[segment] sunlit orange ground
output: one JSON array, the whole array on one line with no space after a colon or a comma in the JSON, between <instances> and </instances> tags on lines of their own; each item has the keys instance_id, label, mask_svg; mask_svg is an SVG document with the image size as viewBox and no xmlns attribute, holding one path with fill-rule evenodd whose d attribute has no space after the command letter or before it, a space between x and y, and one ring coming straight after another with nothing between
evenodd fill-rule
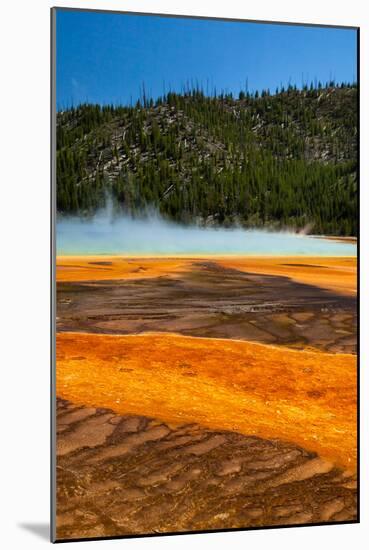
<instances>
[{"instance_id":1,"label":"sunlit orange ground","mask_svg":"<svg viewBox=\"0 0 369 550\"><path fill-rule=\"evenodd\" d=\"M82 281L97 280L113 280L126 279L149 278L161 276L168 276L184 270L190 269L191 261L187 259L174 257L170 258L164 257L151 258L139 257L140 258L117 256L103 256L58 256L56 264L56 277L58 282Z\"/></svg>"},{"instance_id":2,"label":"sunlit orange ground","mask_svg":"<svg viewBox=\"0 0 369 550\"><path fill-rule=\"evenodd\" d=\"M341 293L352 295L356 293L356 257L323 257L292 256L282 257L222 256L180 257L156 257L152 258L138 257L106 256L58 256L57 261L57 281L113 280L165 276L175 276L178 272L189 271L193 263L197 261L202 262L207 259L215 261L223 266L247 272L290 277L295 281L314 285Z\"/></svg>"},{"instance_id":3,"label":"sunlit orange ground","mask_svg":"<svg viewBox=\"0 0 369 550\"><path fill-rule=\"evenodd\" d=\"M357 287L357 261L356 257L292 257L285 257L253 258L243 257L222 259L217 262L226 267L248 272L260 273L270 275L287 276L295 281L317 286L343 294L356 295Z\"/></svg>"},{"instance_id":4,"label":"sunlit orange ground","mask_svg":"<svg viewBox=\"0 0 369 550\"><path fill-rule=\"evenodd\" d=\"M76 333L58 333L57 338L57 396L86 405L110 408L121 414L130 413L146 415L171 423L196 422L211 428L233 430L241 433L269 438L279 438L296 443L339 465L353 469L356 463L356 357L351 355L298 351L235 340L196 338L170 334L153 334L120 336Z\"/></svg>"}]
</instances>

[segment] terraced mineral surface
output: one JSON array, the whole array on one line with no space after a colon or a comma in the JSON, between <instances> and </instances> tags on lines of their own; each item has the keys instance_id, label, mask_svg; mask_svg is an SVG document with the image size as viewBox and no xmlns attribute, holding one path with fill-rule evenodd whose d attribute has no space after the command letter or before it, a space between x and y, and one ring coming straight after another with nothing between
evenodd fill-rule
<instances>
[{"instance_id":1,"label":"terraced mineral surface","mask_svg":"<svg viewBox=\"0 0 369 550\"><path fill-rule=\"evenodd\" d=\"M331 463L293 444L274 439L268 440L223 430L210 430L193 423L171 425L145 416L115 414L109 409L80 407L59 398L58 403L57 523L58 539L85 538L91 537L213 529L219 529L356 520L356 477L336 467Z\"/></svg>"},{"instance_id":2,"label":"terraced mineral surface","mask_svg":"<svg viewBox=\"0 0 369 550\"><path fill-rule=\"evenodd\" d=\"M80 271L76 266L77 259L73 261L73 271L67 275L83 279L72 282L63 282L66 276L64 271L58 286L57 327L58 331L81 331L111 334L128 334L152 331L173 332L195 336L241 339L305 349L310 346L326 351L352 353L356 351L356 298L354 294L356 283L354 259L322 259L319 264L312 258L298 264L296 259L270 259L265 265L259 259L255 265L250 259L250 269L269 269L280 274L274 275L245 272L246 260L192 260L145 260L115 260L111 275L120 279L105 280L110 268L109 261L101 259L98 267L95 260L81 260ZM311 284L299 282L299 278L316 280L317 273L323 272L330 285L347 288L347 293L337 292ZM236 261L237 269L221 265ZM59 265L66 265L64 259Z\"/></svg>"},{"instance_id":3,"label":"terraced mineral surface","mask_svg":"<svg viewBox=\"0 0 369 550\"><path fill-rule=\"evenodd\" d=\"M57 539L118 535L356 520L356 263L354 258L123 258L105 257L58 258L57 313L57 477Z\"/></svg>"}]
</instances>

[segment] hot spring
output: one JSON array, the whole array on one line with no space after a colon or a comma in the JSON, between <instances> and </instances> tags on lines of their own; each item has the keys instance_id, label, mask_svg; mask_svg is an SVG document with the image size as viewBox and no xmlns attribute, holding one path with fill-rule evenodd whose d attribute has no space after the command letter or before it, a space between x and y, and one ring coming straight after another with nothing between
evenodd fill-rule
<instances>
[{"instance_id":1,"label":"hot spring","mask_svg":"<svg viewBox=\"0 0 369 550\"><path fill-rule=\"evenodd\" d=\"M288 232L275 232L259 230L247 230L240 228L202 228L195 226L185 226L165 221L156 215L143 219L136 219L122 215L114 217L101 213L90 219L74 217L59 217L57 221L57 255L112 255L117 254L132 255L282 255L341 256L356 256L356 244L309 236Z\"/></svg>"}]
</instances>

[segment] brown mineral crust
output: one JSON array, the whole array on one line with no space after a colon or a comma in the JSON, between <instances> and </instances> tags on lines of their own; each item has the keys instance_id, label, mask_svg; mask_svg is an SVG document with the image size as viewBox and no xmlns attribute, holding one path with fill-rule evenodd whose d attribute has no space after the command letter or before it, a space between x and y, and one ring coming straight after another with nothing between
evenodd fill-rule
<instances>
[{"instance_id":1,"label":"brown mineral crust","mask_svg":"<svg viewBox=\"0 0 369 550\"><path fill-rule=\"evenodd\" d=\"M271 257L137 257L98 256L57 258L57 396L57 539L92 537L356 520L356 356L356 258Z\"/></svg>"},{"instance_id":2,"label":"brown mineral crust","mask_svg":"<svg viewBox=\"0 0 369 550\"><path fill-rule=\"evenodd\" d=\"M78 331L113 334L143 333L150 331L174 332L194 336L237 339L288 346L292 348L306 349L312 347L323 351L356 353L356 299L354 295L338 293L312 284L298 282L288 276L247 273L239 269L222 266L219 261L203 261L194 262L181 272L177 272L175 276L162 276L115 280L101 280L58 283L57 302L57 330L62 331ZM342 258L340 270L335 270L341 287L347 279L345 263ZM331 269L318 268L314 266L303 269L319 274L328 271L328 278L332 278ZM284 267L287 260L283 259L278 264L280 269L290 273L295 260L288 260L288 268ZM164 267L159 259L151 265ZM247 265L252 268L251 259Z\"/></svg>"},{"instance_id":3,"label":"brown mineral crust","mask_svg":"<svg viewBox=\"0 0 369 550\"><path fill-rule=\"evenodd\" d=\"M322 522L351 521L356 520L356 478L313 453L293 444L274 439L269 440L222 430L211 430L193 423L173 424L164 423L149 417L133 415L118 415L107 409L86 409L59 398L57 409L58 426L61 431L58 437L57 472L57 540L67 539L214 529L240 528ZM91 428L88 437L82 437L87 421Z\"/></svg>"}]
</instances>

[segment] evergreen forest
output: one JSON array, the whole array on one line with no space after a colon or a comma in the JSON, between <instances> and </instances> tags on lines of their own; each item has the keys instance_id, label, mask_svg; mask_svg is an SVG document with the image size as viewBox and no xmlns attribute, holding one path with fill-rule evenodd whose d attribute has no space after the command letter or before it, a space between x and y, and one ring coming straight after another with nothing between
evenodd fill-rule
<instances>
[{"instance_id":1,"label":"evergreen forest","mask_svg":"<svg viewBox=\"0 0 369 550\"><path fill-rule=\"evenodd\" d=\"M115 205L132 216L143 216L152 211L159 212L162 217L181 223L208 226L233 226L304 230L317 234L355 236L357 232L357 87L353 84L331 82L323 85L319 83L298 89L294 86L282 87L272 93L268 90L252 93L242 90L236 97L228 93L205 94L199 86L179 93L169 92L155 100L146 97L144 90L136 104L123 106L84 104L57 112L57 208L59 215L91 216L112 197Z\"/></svg>"}]
</instances>

